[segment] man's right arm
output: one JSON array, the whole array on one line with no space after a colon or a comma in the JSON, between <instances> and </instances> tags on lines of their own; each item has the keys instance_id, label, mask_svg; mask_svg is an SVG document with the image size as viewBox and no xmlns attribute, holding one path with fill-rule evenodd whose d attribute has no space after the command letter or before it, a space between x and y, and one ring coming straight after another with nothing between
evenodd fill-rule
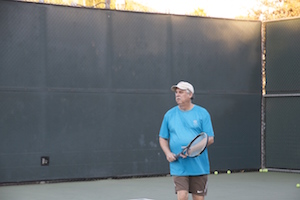
<instances>
[{"instance_id":1,"label":"man's right arm","mask_svg":"<svg viewBox=\"0 0 300 200\"><path fill-rule=\"evenodd\" d=\"M169 146L169 142L168 140L161 137L159 137L159 142L162 149L165 155L167 160L170 162L172 162L176 160L175 155L176 154L173 154L170 150Z\"/></svg>"}]
</instances>

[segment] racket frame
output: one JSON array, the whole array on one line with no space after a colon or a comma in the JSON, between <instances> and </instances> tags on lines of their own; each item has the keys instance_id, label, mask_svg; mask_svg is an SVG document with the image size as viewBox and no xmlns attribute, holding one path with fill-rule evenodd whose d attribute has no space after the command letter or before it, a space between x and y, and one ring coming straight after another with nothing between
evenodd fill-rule
<instances>
[{"instance_id":1,"label":"racket frame","mask_svg":"<svg viewBox=\"0 0 300 200\"><path fill-rule=\"evenodd\" d=\"M176 160L181 156L179 155L185 155L185 151L186 152L188 152L190 148L194 141L198 139L200 137L204 135L206 135L206 141L205 146L202 151L197 154L193 156L186 155L188 157L192 158L196 157L200 155L204 152L207 147L209 137L208 136L205 132L202 132L196 136L181 152L175 156Z\"/></svg>"}]
</instances>

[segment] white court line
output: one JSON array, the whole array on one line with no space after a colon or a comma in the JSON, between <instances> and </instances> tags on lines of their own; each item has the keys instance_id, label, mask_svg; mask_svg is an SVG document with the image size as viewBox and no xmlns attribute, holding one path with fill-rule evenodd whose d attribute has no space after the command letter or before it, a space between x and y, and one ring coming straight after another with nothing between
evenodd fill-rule
<instances>
[{"instance_id":1,"label":"white court line","mask_svg":"<svg viewBox=\"0 0 300 200\"><path fill-rule=\"evenodd\" d=\"M127 199L130 200L155 200L153 199L144 198L141 198L137 199Z\"/></svg>"}]
</instances>

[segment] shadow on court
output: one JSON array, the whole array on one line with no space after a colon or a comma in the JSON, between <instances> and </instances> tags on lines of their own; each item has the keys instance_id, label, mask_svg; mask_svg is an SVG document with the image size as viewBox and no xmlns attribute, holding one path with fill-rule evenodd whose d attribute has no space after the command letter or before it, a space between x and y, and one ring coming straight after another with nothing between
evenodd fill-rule
<instances>
[{"instance_id":1,"label":"shadow on court","mask_svg":"<svg viewBox=\"0 0 300 200\"><path fill-rule=\"evenodd\" d=\"M72 182L28 185L0 186L0 200L88 200L172 200L176 200L172 179L169 175L165 177L135 178L131 179L111 179L82 182ZM267 173L251 172L240 173L209 175L209 181L208 194L205 200L267 200L275 200L279 199L290 200L300 200L300 188L296 188L296 184L300 182L300 174L292 173L269 172Z\"/></svg>"}]
</instances>

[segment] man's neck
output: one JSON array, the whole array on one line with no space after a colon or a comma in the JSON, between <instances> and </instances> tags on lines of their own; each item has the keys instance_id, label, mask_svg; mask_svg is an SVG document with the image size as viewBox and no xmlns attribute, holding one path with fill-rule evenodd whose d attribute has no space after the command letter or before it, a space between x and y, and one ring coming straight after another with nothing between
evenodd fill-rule
<instances>
[{"instance_id":1,"label":"man's neck","mask_svg":"<svg viewBox=\"0 0 300 200\"><path fill-rule=\"evenodd\" d=\"M188 111L192 109L194 105L194 104L190 102L186 104L183 104L179 105L179 109L183 111Z\"/></svg>"}]
</instances>

